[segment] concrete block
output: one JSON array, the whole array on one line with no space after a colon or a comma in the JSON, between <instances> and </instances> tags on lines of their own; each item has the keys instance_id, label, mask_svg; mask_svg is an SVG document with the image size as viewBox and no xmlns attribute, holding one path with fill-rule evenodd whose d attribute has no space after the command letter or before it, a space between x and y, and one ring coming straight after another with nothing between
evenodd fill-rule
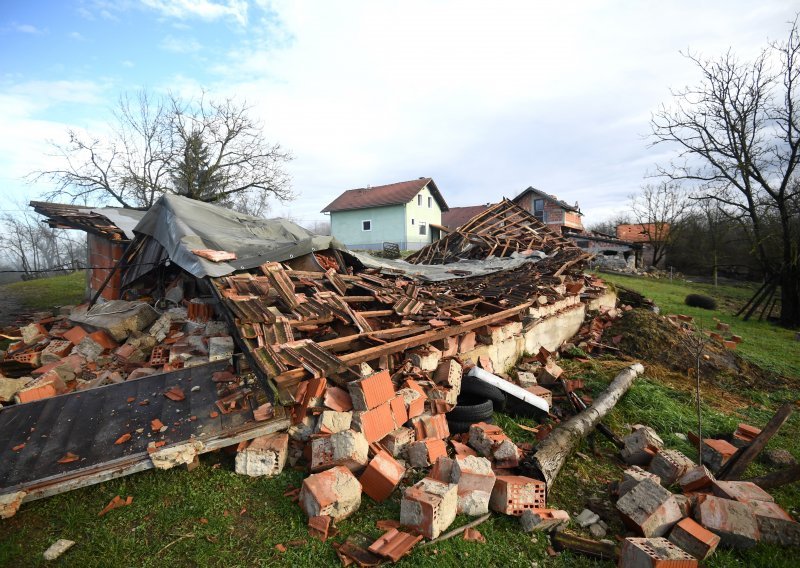
<instances>
[{"instance_id":1,"label":"concrete block","mask_svg":"<svg viewBox=\"0 0 800 568\"><path fill-rule=\"evenodd\" d=\"M669 491L652 480L645 479L635 486L616 502L616 506L626 524L632 529L646 537L656 537L665 535L683 516L681 509Z\"/></svg>"},{"instance_id":2,"label":"concrete block","mask_svg":"<svg viewBox=\"0 0 800 568\"><path fill-rule=\"evenodd\" d=\"M371 461L359 479L364 492L376 501L381 502L388 498L400 482L405 474L405 468L399 463L385 450L380 450Z\"/></svg>"},{"instance_id":3,"label":"concrete block","mask_svg":"<svg viewBox=\"0 0 800 568\"><path fill-rule=\"evenodd\" d=\"M576 516L575 523L582 528L588 527L597 523L601 520L598 514L588 509L584 509L580 514Z\"/></svg>"},{"instance_id":4,"label":"concrete block","mask_svg":"<svg viewBox=\"0 0 800 568\"><path fill-rule=\"evenodd\" d=\"M678 482L683 492L685 493L698 491L710 488L715 479L712 473L704 465L699 465L690 469L680 478Z\"/></svg>"},{"instance_id":5,"label":"concrete block","mask_svg":"<svg viewBox=\"0 0 800 568\"><path fill-rule=\"evenodd\" d=\"M490 506L492 510L509 515L520 516L525 509L541 509L546 507L546 488L545 483L534 479L522 476L497 476L495 484L491 495Z\"/></svg>"},{"instance_id":6,"label":"concrete block","mask_svg":"<svg viewBox=\"0 0 800 568\"><path fill-rule=\"evenodd\" d=\"M447 529L456 517L458 501L457 486L428 478L424 478L414 485L406 489L401 502L400 521L403 526L411 527L428 539L434 539Z\"/></svg>"},{"instance_id":7,"label":"concrete block","mask_svg":"<svg viewBox=\"0 0 800 568\"><path fill-rule=\"evenodd\" d=\"M554 509L525 509L520 518L522 527L525 532L544 531L551 531L569 522L570 518L566 511Z\"/></svg>"},{"instance_id":8,"label":"concrete block","mask_svg":"<svg viewBox=\"0 0 800 568\"><path fill-rule=\"evenodd\" d=\"M318 416L316 427L318 432L322 433L333 434L350 429L352 420L352 412L338 412L330 410L325 410Z\"/></svg>"},{"instance_id":9,"label":"concrete block","mask_svg":"<svg viewBox=\"0 0 800 568\"><path fill-rule=\"evenodd\" d=\"M362 433L351 430L346 430L327 437L316 438L311 441L311 452L310 469L314 472L321 471L336 466L343 466L354 472L360 471L368 464L369 443Z\"/></svg>"},{"instance_id":10,"label":"concrete block","mask_svg":"<svg viewBox=\"0 0 800 568\"><path fill-rule=\"evenodd\" d=\"M708 496L700 500L695 507L695 520L707 529L721 537L721 544L736 548L748 548L754 546L760 539L760 533L757 519L751 507L744 503L714 496Z\"/></svg>"},{"instance_id":11,"label":"concrete block","mask_svg":"<svg viewBox=\"0 0 800 568\"><path fill-rule=\"evenodd\" d=\"M480 516L489 512L489 506L491 494L483 491L473 490L474 491L458 492L458 503L457 510L459 514L463 514L469 516Z\"/></svg>"},{"instance_id":12,"label":"concrete block","mask_svg":"<svg viewBox=\"0 0 800 568\"><path fill-rule=\"evenodd\" d=\"M0 519L6 519L15 515L21 505L23 500L27 493L23 491L15 491L15 492L0 494Z\"/></svg>"},{"instance_id":13,"label":"concrete block","mask_svg":"<svg viewBox=\"0 0 800 568\"><path fill-rule=\"evenodd\" d=\"M269 477L277 475L282 472L287 460L288 452L289 437L287 433L277 433L256 438L240 447L235 460L235 471L240 474L255 477L265 476Z\"/></svg>"},{"instance_id":14,"label":"concrete block","mask_svg":"<svg viewBox=\"0 0 800 568\"><path fill-rule=\"evenodd\" d=\"M655 455L660 451L663 446L663 441L653 429L649 427L638 425L631 434L626 435L622 440L625 446L620 452L623 460L630 465L648 465Z\"/></svg>"},{"instance_id":15,"label":"concrete block","mask_svg":"<svg viewBox=\"0 0 800 568\"><path fill-rule=\"evenodd\" d=\"M0 402L11 402L17 393L33 381L32 377L10 378L0 377Z\"/></svg>"},{"instance_id":16,"label":"concrete block","mask_svg":"<svg viewBox=\"0 0 800 568\"><path fill-rule=\"evenodd\" d=\"M412 467L421 468L427 468L434 464L439 457L447 457L447 451L445 441L438 439L426 440L416 441L409 444L406 449L409 462Z\"/></svg>"},{"instance_id":17,"label":"concrete block","mask_svg":"<svg viewBox=\"0 0 800 568\"><path fill-rule=\"evenodd\" d=\"M347 387L352 399L353 408L358 411L367 411L389 401L395 394L394 388L388 371L383 370L372 375L348 383Z\"/></svg>"},{"instance_id":18,"label":"concrete block","mask_svg":"<svg viewBox=\"0 0 800 568\"><path fill-rule=\"evenodd\" d=\"M488 459L480 457L467 456L465 457L457 457L453 464L450 481L457 484L459 494L471 491L481 491L490 495L496 481L496 476L492 468L492 464Z\"/></svg>"},{"instance_id":19,"label":"concrete block","mask_svg":"<svg viewBox=\"0 0 800 568\"><path fill-rule=\"evenodd\" d=\"M660 478L655 474L648 472L637 466L632 466L623 472L623 479L618 488L618 497L621 497L627 493L636 485L647 478L654 482L660 484Z\"/></svg>"},{"instance_id":20,"label":"concrete block","mask_svg":"<svg viewBox=\"0 0 800 568\"><path fill-rule=\"evenodd\" d=\"M713 473L717 473L737 451L736 447L725 440L715 439L705 439L703 440L701 457L702 461Z\"/></svg>"},{"instance_id":21,"label":"concrete block","mask_svg":"<svg viewBox=\"0 0 800 568\"><path fill-rule=\"evenodd\" d=\"M720 541L720 537L706 529L690 518L684 518L674 526L669 536L669 541L697 559L701 561L706 559L712 555Z\"/></svg>"},{"instance_id":22,"label":"concrete block","mask_svg":"<svg viewBox=\"0 0 800 568\"><path fill-rule=\"evenodd\" d=\"M523 388L527 388L531 387L538 386L538 381L537 381L535 373L527 371L517 371L517 378L519 385Z\"/></svg>"},{"instance_id":23,"label":"concrete block","mask_svg":"<svg viewBox=\"0 0 800 568\"><path fill-rule=\"evenodd\" d=\"M116 341L123 341L131 332L143 330L158 319L159 313L145 302L117 300L112 300L101 304L97 304L87 311L87 307L80 306L71 313L69 318L72 322L86 325L106 331Z\"/></svg>"},{"instance_id":24,"label":"concrete block","mask_svg":"<svg viewBox=\"0 0 800 568\"><path fill-rule=\"evenodd\" d=\"M299 504L308 517L327 515L332 517L336 522L345 518L360 508L362 488L359 482L349 469L343 466L337 466L322 472L310 475L303 482L299 496Z\"/></svg>"},{"instance_id":25,"label":"concrete block","mask_svg":"<svg viewBox=\"0 0 800 568\"><path fill-rule=\"evenodd\" d=\"M672 543L665 538L659 537L655 538L625 538L621 551L618 566L622 568L698 568L698 563L695 558Z\"/></svg>"},{"instance_id":26,"label":"concrete block","mask_svg":"<svg viewBox=\"0 0 800 568\"><path fill-rule=\"evenodd\" d=\"M757 485L751 482L741 481L715 481L713 484L713 494L716 496L731 499L745 503L757 501L775 502L772 496Z\"/></svg>"},{"instance_id":27,"label":"concrete block","mask_svg":"<svg viewBox=\"0 0 800 568\"><path fill-rule=\"evenodd\" d=\"M435 371L439 365L442 355L441 351L430 345L420 347L416 348L406 353L406 358L411 360L412 364L424 371Z\"/></svg>"},{"instance_id":28,"label":"concrete block","mask_svg":"<svg viewBox=\"0 0 800 568\"><path fill-rule=\"evenodd\" d=\"M771 502L754 500L747 503L755 515L762 540L767 543L785 546L800 546L800 525L788 513L775 503Z\"/></svg>"},{"instance_id":29,"label":"concrete block","mask_svg":"<svg viewBox=\"0 0 800 568\"><path fill-rule=\"evenodd\" d=\"M64 539L59 539L44 551L43 555L44 561L52 561L58 558L71 548L75 543L75 541Z\"/></svg>"},{"instance_id":30,"label":"concrete block","mask_svg":"<svg viewBox=\"0 0 800 568\"><path fill-rule=\"evenodd\" d=\"M31 345L47 337L47 331L41 324L35 323L30 324L20 328L20 333L23 343L27 345Z\"/></svg>"},{"instance_id":31,"label":"concrete block","mask_svg":"<svg viewBox=\"0 0 800 568\"><path fill-rule=\"evenodd\" d=\"M678 450L663 450L654 456L649 467L649 471L659 476L663 485L668 486L674 483L687 472L695 466L694 462Z\"/></svg>"},{"instance_id":32,"label":"concrete block","mask_svg":"<svg viewBox=\"0 0 800 568\"><path fill-rule=\"evenodd\" d=\"M301 421L296 424L289 426L288 433L291 439L296 441L305 442L310 439L311 435L315 433L316 417L310 415L306 415L301 417Z\"/></svg>"},{"instance_id":33,"label":"concrete block","mask_svg":"<svg viewBox=\"0 0 800 568\"><path fill-rule=\"evenodd\" d=\"M388 450L391 454L395 458L404 456L408 445L415 440L414 431L409 428L403 427L395 429L391 432L380 441L380 444Z\"/></svg>"},{"instance_id":34,"label":"concrete block","mask_svg":"<svg viewBox=\"0 0 800 568\"><path fill-rule=\"evenodd\" d=\"M510 439L506 438L493 448L492 456L496 467L503 468L510 468L517 467L522 456L522 452Z\"/></svg>"}]
</instances>

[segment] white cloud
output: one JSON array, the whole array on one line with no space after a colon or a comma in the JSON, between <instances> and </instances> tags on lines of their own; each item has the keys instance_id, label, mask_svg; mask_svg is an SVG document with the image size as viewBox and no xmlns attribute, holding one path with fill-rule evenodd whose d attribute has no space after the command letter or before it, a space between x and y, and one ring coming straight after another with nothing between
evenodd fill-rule
<instances>
[{"instance_id":1,"label":"white cloud","mask_svg":"<svg viewBox=\"0 0 800 568\"><path fill-rule=\"evenodd\" d=\"M41 29L31 24L21 24L14 22L11 26L14 31L21 33L33 35L40 35L46 33L46 29Z\"/></svg>"},{"instance_id":2,"label":"white cloud","mask_svg":"<svg viewBox=\"0 0 800 568\"><path fill-rule=\"evenodd\" d=\"M68 33L68 37L69 37L74 40L79 41L84 41L87 39L79 32L75 31Z\"/></svg>"},{"instance_id":3,"label":"white cloud","mask_svg":"<svg viewBox=\"0 0 800 568\"><path fill-rule=\"evenodd\" d=\"M144 5L157 11L167 17L177 18L182 20L196 17L208 21L229 18L233 19L243 26L247 24L248 6L246 0L229 0L222 2L214 2L210 0L141 0Z\"/></svg>"}]
</instances>

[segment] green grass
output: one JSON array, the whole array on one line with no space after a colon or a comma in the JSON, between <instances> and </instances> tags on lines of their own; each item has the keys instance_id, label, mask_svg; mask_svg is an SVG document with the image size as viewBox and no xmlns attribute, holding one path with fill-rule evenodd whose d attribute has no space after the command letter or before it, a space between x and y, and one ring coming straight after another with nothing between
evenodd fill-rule
<instances>
[{"instance_id":1,"label":"green grass","mask_svg":"<svg viewBox=\"0 0 800 568\"><path fill-rule=\"evenodd\" d=\"M715 329L716 323L715 318L724 323L730 324L732 334L740 335L744 340L736 349L746 358L761 367L789 377L800 378L800 342L795 340L795 332L765 321L757 321L757 316L746 322L733 314L747 302L755 290L752 285L732 286L718 286L674 280L674 281L606 273L599 273L599 277L608 282L634 290L653 300L665 314L686 314L694 317L697 324L704 329ZM716 298L718 306L716 310L689 307L683 302L688 293L701 293Z\"/></svg>"},{"instance_id":2,"label":"green grass","mask_svg":"<svg viewBox=\"0 0 800 568\"><path fill-rule=\"evenodd\" d=\"M0 287L1 293L9 294L19 299L25 307L33 309L43 309L66 305L81 303L84 299L86 283L86 276L84 271L77 271L71 274L33 280L17 282Z\"/></svg>"}]
</instances>

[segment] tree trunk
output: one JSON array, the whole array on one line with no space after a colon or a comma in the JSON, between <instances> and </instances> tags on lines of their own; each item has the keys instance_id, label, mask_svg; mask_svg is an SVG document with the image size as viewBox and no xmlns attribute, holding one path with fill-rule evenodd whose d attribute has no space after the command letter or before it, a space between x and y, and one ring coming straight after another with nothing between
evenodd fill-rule
<instances>
[{"instance_id":1,"label":"tree trunk","mask_svg":"<svg viewBox=\"0 0 800 568\"><path fill-rule=\"evenodd\" d=\"M533 464L538 470L549 491L566 460L573 451L581 439L588 435L628 390L636 377L644 371L644 367L638 363L625 369L618 374L606 390L594 400L593 404L586 410L564 422L557 427L539 444L533 457Z\"/></svg>"},{"instance_id":2,"label":"tree trunk","mask_svg":"<svg viewBox=\"0 0 800 568\"><path fill-rule=\"evenodd\" d=\"M782 325L786 327L793 327L800 326L800 268L787 266L784 269L781 279L781 309L780 320Z\"/></svg>"},{"instance_id":3,"label":"tree trunk","mask_svg":"<svg viewBox=\"0 0 800 568\"><path fill-rule=\"evenodd\" d=\"M754 483L763 489L768 490L799 481L800 481L800 465L796 465L757 477L745 480Z\"/></svg>"}]
</instances>

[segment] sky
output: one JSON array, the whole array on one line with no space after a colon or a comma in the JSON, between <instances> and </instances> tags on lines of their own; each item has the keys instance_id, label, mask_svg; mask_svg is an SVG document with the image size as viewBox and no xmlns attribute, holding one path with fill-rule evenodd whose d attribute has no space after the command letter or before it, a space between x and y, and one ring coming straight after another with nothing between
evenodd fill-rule
<instances>
[{"instance_id":1,"label":"sky","mask_svg":"<svg viewBox=\"0 0 800 568\"><path fill-rule=\"evenodd\" d=\"M715 56L731 49L747 60L770 41L784 38L800 1L636 1L504 2L437 1L97 0L2 0L0 8L0 209L10 212L52 188L45 183L30 183L25 174L58 165L48 141L64 141L68 128L104 135L112 109L121 94L142 89L191 96L203 90L215 98L234 97L251 105L253 115L263 121L266 138L290 150L295 158L288 166L297 200L272 205L270 215L290 216L305 224L326 218L319 211L344 190L432 176L450 206L475 205L515 196L530 185L581 206L587 226L625 210L629 196L650 180L644 177L669 157L669 149L650 146L650 115L670 99L670 89L697 83L698 71L680 52Z\"/></svg>"}]
</instances>

